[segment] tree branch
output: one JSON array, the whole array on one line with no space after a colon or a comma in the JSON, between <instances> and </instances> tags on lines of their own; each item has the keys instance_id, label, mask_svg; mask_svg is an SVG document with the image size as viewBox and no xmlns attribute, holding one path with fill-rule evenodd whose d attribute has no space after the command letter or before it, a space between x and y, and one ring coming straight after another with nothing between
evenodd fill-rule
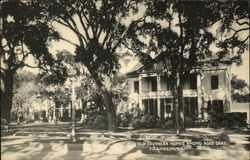
<instances>
[{"instance_id":1,"label":"tree branch","mask_svg":"<svg viewBox=\"0 0 250 160\"><path fill-rule=\"evenodd\" d=\"M248 25L249 27L249 22L245 21L244 22L240 22L238 21L242 19L243 18L238 18L236 21L237 24L242 26L243 25Z\"/></svg>"},{"instance_id":2,"label":"tree branch","mask_svg":"<svg viewBox=\"0 0 250 160\"><path fill-rule=\"evenodd\" d=\"M85 38L80 34L82 33L80 33L76 30L75 30L73 26L70 25L70 23L63 19L62 20L66 23L64 23L59 20L57 20L55 19L56 22L63 25L68 28L72 30L76 35L77 36L80 43L80 44L84 46L84 44L82 40L82 38L87 45L87 42Z\"/></svg>"},{"instance_id":3,"label":"tree branch","mask_svg":"<svg viewBox=\"0 0 250 160\"><path fill-rule=\"evenodd\" d=\"M82 12L77 11L77 15L81 24L84 31L87 39L89 40L90 38L87 27L85 25L82 19L82 16L80 15L83 15L88 23L89 23L89 21L84 14L83 10Z\"/></svg>"},{"instance_id":4,"label":"tree branch","mask_svg":"<svg viewBox=\"0 0 250 160\"><path fill-rule=\"evenodd\" d=\"M117 41L114 45L114 46L111 51L111 53L114 53L116 49L120 44L122 40L126 34L128 30L132 27L145 20L145 16L135 21L132 21L129 26L125 29L121 36L119 37Z\"/></svg>"},{"instance_id":5,"label":"tree branch","mask_svg":"<svg viewBox=\"0 0 250 160\"><path fill-rule=\"evenodd\" d=\"M60 39L69 43L77 47L78 46L80 45L74 43L67 39L61 37Z\"/></svg>"}]
</instances>

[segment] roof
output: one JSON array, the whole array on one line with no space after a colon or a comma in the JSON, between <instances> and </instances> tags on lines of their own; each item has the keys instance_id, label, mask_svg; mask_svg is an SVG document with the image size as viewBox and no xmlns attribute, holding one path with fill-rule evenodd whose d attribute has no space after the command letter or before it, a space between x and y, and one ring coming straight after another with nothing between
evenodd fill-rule
<instances>
[{"instance_id":1,"label":"roof","mask_svg":"<svg viewBox=\"0 0 250 160\"><path fill-rule=\"evenodd\" d=\"M167 70L171 69L171 64L170 59L165 59L167 58L163 55L165 54L159 54L158 56L154 58L151 62L145 65L139 62L134 65L127 74L129 76L135 76L142 72L144 73L159 72L164 71L162 70ZM212 66L210 67L206 66L203 67L204 71L206 69L210 69L211 71L211 67L216 67L217 68L212 68L215 70L225 69L224 67L225 63L222 68L220 67L222 66L218 65L213 66L213 63ZM197 69L195 66L193 69ZM163 68L167 66L167 68Z\"/></svg>"},{"instance_id":2,"label":"roof","mask_svg":"<svg viewBox=\"0 0 250 160\"><path fill-rule=\"evenodd\" d=\"M140 68L144 67L142 66L144 65L139 62L137 62L130 70L127 74L128 75L136 75L138 70L140 70Z\"/></svg>"}]
</instances>

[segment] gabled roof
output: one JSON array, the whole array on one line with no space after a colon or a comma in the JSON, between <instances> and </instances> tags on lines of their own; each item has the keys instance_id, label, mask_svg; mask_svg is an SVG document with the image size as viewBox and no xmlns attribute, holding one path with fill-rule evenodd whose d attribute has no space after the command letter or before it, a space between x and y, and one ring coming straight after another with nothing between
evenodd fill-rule
<instances>
[{"instance_id":1,"label":"gabled roof","mask_svg":"<svg viewBox=\"0 0 250 160\"><path fill-rule=\"evenodd\" d=\"M144 67L142 63L139 62L135 64L127 74L128 75L132 75L130 76L134 75L137 75L137 71L141 69L143 67Z\"/></svg>"},{"instance_id":2,"label":"gabled roof","mask_svg":"<svg viewBox=\"0 0 250 160\"><path fill-rule=\"evenodd\" d=\"M145 65L139 62L126 74L129 76L135 76L142 72L145 73L152 73L162 72L162 71L171 69L171 64L170 60L165 58L164 54L160 54L152 60L152 62ZM226 63L224 63L228 61L222 61L221 65L218 65L213 66L213 64L211 64L211 67L216 70L217 69L222 69L219 67L223 67L221 66L222 64L223 66L227 65L225 66L229 65ZM205 67L204 69L208 67L208 68L212 69L211 68L207 66L203 66ZM192 69L197 69L196 67Z\"/></svg>"},{"instance_id":3,"label":"gabled roof","mask_svg":"<svg viewBox=\"0 0 250 160\"><path fill-rule=\"evenodd\" d=\"M164 62L159 60L162 60L163 57L161 53L160 55L159 55L155 58L152 60L153 61L145 65L141 64L143 63L138 62L127 74L129 76L137 75L141 72L157 72L162 71L164 66L163 67L163 63L161 64L159 63Z\"/></svg>"}]
</instances>

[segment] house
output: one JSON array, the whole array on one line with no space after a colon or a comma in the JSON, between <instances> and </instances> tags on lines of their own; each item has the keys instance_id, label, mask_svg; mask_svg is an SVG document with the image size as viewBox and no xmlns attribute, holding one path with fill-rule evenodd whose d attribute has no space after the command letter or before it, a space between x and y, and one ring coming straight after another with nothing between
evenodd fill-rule
<instances>
[{"instance_id":1,"label":"house","mask_svg":"<svg viewBox=\"0 0 250 160\"><path fill-rule=\"evenodd\" d=\"M231 112L235 112L246 113L247 120L246 122L248 126L249 129L250 127L250 103L231 103L230 108L231 108Z\"/></svg>"},{"instance_id":2,"label":"house","mask_svg":"<svg viewBox=\"0 0 250 160\"><path fill-rule=\"evenodd\" d=\"M188 116L192 118L207 119L208 117L208 111L212 108L218 113L225 113L230 112L231 92L231 72L230 65L225 65L221 64L216 66L204 67L202 69L195 69L191 70L190 76L186 80L183 92L185 112L185 116ZM142 111L146 114L156 116L161 118L172 117L173 111L173 107L172 102L173 98L169 81L165 73L168 72L166 68L167 68L168 64L164 63L160 58L156 58L153 63L146 65L137 65L131 72L127 73L128 83L128 90L129 96L128 101L128 105L130 109L134 107L140 107Z\"/></svg>"}]
</instances>

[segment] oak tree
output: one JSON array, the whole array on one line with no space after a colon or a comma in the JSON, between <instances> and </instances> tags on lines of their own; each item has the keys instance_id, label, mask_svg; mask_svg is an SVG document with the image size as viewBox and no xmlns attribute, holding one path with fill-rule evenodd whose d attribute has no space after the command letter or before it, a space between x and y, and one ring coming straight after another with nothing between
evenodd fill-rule
<instances>
[{"instance_id":1,"label":"oak tree","mask_svg":"<svg viewBox=\"0 0 250 160\"><path fill-rule=\"evenodd\" d=\"M57 40L59 37L57 33L52 28L47 25L47 21L43 16L42 11L36 1L7 0L5 1L1 1L1 8L0 12L1 24L0 42L1 70L1 117L9 122L10 118L10 114L12 106L13 90L13 86L14 76L18 69L22 69L24 67L40 68L45 69L49 72L55 71L52 66L58 66L52 55L48 52L48 47L52 39ZM65 69L61 68L54 73L59 74L65 75ZM32 58L34 62L34 66L28 63Z\"/></svg>"},{"instance_id":2,"label":"oak tree","mask_svg":"<svg viewBox=\"0 0 250 160\"><path fill-rule=\"evenodd\" d=\"M75 36L76 40L62 38L62 40L67 41L75 47L75 59L85 65L90 75L91 75L102 94L107 111L108 126L109 130L113 130L117 128L116 121L116 107L115 107L111 91L111 79L115 74L119 66L118 60L121 55L118 51L118 48L121 47L122 42L130 29L134 27L141 19L141 18L126 20L127 16L135 14L137 10L137 3L140 1L126 0L113 1L111 0L42 0L40 2L48 14L48 17L51 21L69 29Z\"/></svg>"}]
</instances>

